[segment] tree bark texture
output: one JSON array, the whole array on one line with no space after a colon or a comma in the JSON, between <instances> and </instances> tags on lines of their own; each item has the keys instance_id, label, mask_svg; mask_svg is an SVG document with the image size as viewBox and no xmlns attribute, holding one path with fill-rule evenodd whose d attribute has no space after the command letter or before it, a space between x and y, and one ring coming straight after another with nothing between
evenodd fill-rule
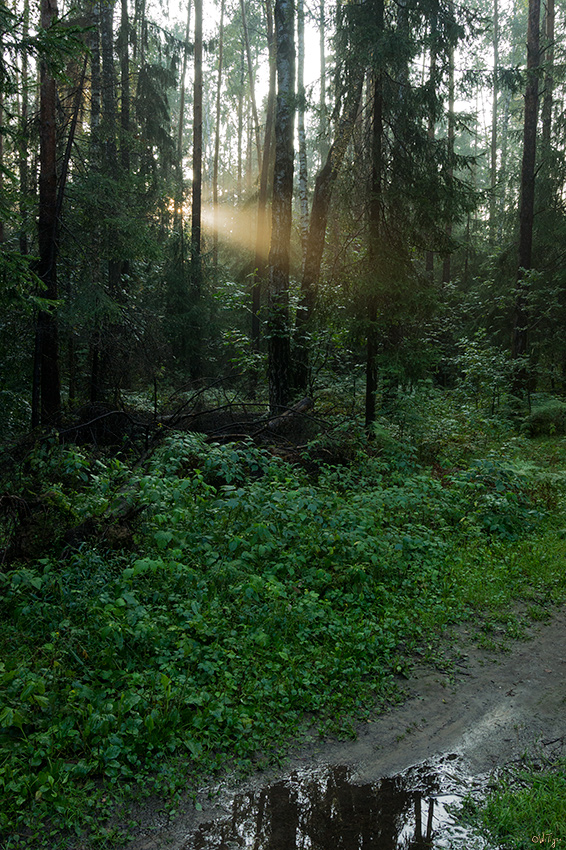
<instances>
[{"instance_id":1,"label":"tree bark texture","mask_svg":"<svg viewBox=\"0 0 566 850\"><path fill-rule=\"evenodd\" d=\"M221 98L221 92L223 65L223 33L225 0L221 0L221 7L219 37L217 82L216 103L216 123L214 147L213 172L212 188L213 196L214 221L213 234L213 263L216 268L218 262L218 232L219 228L218 215L218 181L220 138Z\"/></svg>"},{"instance_id":2,"label":"tree bark texture","mask_svg":"<svg viewBox=\"0 0 566 850\"><path fill-rule=\"evenodd\" d=\"M554 0L546 0L544 19L544 33L545 39L544 62L545 67L544 86L544 93L541 112L542 128L541 141L543 152L546 157L550 154L552 121L552 111L554 91L554 51L555 29L555 5Z\"/></svg>"},{"instance_id":3,"label":"tree bark texture","mask_svg":"<svg viewBox=\"0 0 566 850\"><path fill-rule=\"evenodd\" d=\"M496 214L497 200L496 196L497 176L497 130L498 108L498 93L499 87L498 80L499 58L499 13L498 0L493 0L493 61L494 65L493 74L492 101L491 139L490 160L490 189L489 228L490 242L494 243L496 228Z\"/></svg>"},{"instance_id":4,"label":"tree bark texture","mask_svg":"<svg viewBox=\"0 0 566 850\"><path fill-rule=\"evenodd\" d=\"M39 254L38 275L45 287L43 297L55 301L58 297L57 274L57 187L56 114L56 84L45 60L40 62L40 165L39 188L38 241ZM36 335L36 364L34 376L39 385L32 394L35 403L32 407L32 424L50 424L58 417L61 405L59 367L59 346L57 317L53 307L50 311L41 310L38 315ZM41 11L41 27L48 30L57 15L56 0L42 0ZM39 400L40 410L36 409Z\"/></svg>"},{"instance_id":5,"label":"tree bark texture","mask_svg":"<svg viewBox=\"0 0 566 850\"><path fill-rule=\"evenodd\" d=\"M121 20L118 44L120 63L120 78L121 86L120 109L120 125L121 129L120 152L121 165L125 173L129 173L130 167L130 88L129 65L129 29L128 0L121 0Z\"/></svg>"},{"instance_id":6,"label":"tree bark texture","mask_svg":"<svg viewBox=\"0 0 566 850\"><path fill-rule=\"evenodd\" d=\"M261 170L261 152L260 133L258 116L255 93L255 85L248 32L245 0L240 0L245 49L247 60L250 94L254 132L256 146L258 170Z\"/></svg>"},{"instance_id":7,"label":"tree bark texture","mask_svg":"<svg viewBox=\"0 0 566 850\"><path fill-rule=\"evenodd\" d=\"M201 231L202 174L203 102L203 35L202 0L195 0L195 34L194 55L195 71L193 108L194 112L193 131L193 175L192 198L191 241L191 256L195 267L193 281L195 290L200 293Z\"/></svg>"},{"instance_id":8,"label":"tree bark texture","mask_svg":"<svg viewBox=\"0 0 566 850\"><path fill-rule=\"evenodd\" d=\"M272 5L270 0L265 0L269 57L269 84L266 114L266 122L258 204L254 278L252 293L252 325L251 330L252 348L257 353L260 347L260 317L262 285L265 281L268 257L269 235L268 196L276 90L276 47Z\"/></svg>"},{"instance_id":9,"label":"tree bark texture","mask_svg":"<svg viewBox=\"0 0 566 850\"><path fill-rule=\"evenodd\" d=\"M528 347L528 331L529 319L527 303L527 284L525 280L525 272L531 269L534 214L536 151L538 101L538 71L540 64L540 0L529 0L529 10L527 40L527 85L525 95L523 150L521 177L521 194L519 216L519 235L518 266L512 347L512 358L517 359L527 354ZM524 384L526 375L518 380Z\"/></svg>"},{"instance_id":10,"label":"tree bark texture","mask_svg":"<svg viewBox=\"0 0 566 850\"><path fill-rule=\"evenodd\" d=\"M191 237L191 291L193 311L193 341L190 368L192 380L199 380L202 376L200 300L202 285L201 228L202 204L202 162L203 130L203 13L202 0L195 0L194 8L195 12L194 61L193 130L193 175L192 198Z\"/></svg>"},{"instance_id":11,"label":"tree bark texture","mask_svg":"<svg viewBox=\"0 0 566 850\"><path fill-rule=\"evenodd\" d=\"M448 132L447 136L448 148L448 155L450 158L448 169L448 181L450 186L453 187L454 169L451 161L454 155L455 131L455 117L454 113L455 105L455 79L454 47L452 44L449 49L448 90ZM449 253L443 258L442 275L442 283L447 285L450 281L452 272L451 265L451 256ZM448 243L450 243L452 236L452 218L447 222L445 231Z\"/></svg>"},{"instance_id":12,"label":"tree bark texture","mask_svg":"<svg viewBox=\"0 0 566 850\"><path fill-rule=\"evenodd\" d=\"M335 138L330 148L324 165L316 177L311 210L304 263L301 281L301 304L297 313L294 352L294 382L297 388L306 390L309 382L309 356L307 338L307 329L313 317L325 243L327 224L333 188L353 133L362 97L365 69L359 64L352 71L349 88L344 103L343 112L339 120Z\"/></svg>"},{"instance_id":13,"label":"tree bark texture","mask_svg":"<svg viewBox=\"0 0 566 850\"><path fill-rule=\"evenodd\" d=\"M294 160L295 71L294 10L293 0L275 0L275 26L277 49L277 95L275 125L275 158L273 184L271 245L269 261L268 352L269 399L271 413L277 413L288 404L290 392L289 276Z\"/></svg>"},{"instance_id":14,"label":"tree bark texture","mask_svg":"<svg viewBox=\"0 0 566 850\"><path fill-rule=\"evenodd\" d=\"M179 233L181 240L180 252L181 262L183 264L183 229L182 208L184 192L183 165L183 139L185 104L186 92L186 78L188 59L188 46L190 34L191 10L191 0L187 0L187 17L180 86L180 95L179 116L177 130L177 178L174 223L175 230Z\"/></svg>"},{"instance_id":15,"label":"tree bark texture","mask_svg":"<svg viewBox=\"0 0 566 850\"><path fill-rule=\"evenodd\" d=\"M102 128L104 136L104 150L105 160L111 174L117 178L116 116L116 77L114 65L114 37L113 24L115 0L102 3L100 15L101 23L102 86Z\"/></svg>"},{"instance_id":16,"label":"tree bark texture","mask_svg":"<svg viewBox=\"0 0 566 850\"><path fill-rule=\"evenodd\" d=\"M308 234L309 217L308 208L308 189L307 152L305 122L305 99L304 76L305 42L305 21L304 0L297 0L297 31L298 51L297 74L297 86L298 108L297 112L298 132L298 142L299 174L298 185L302 264L304 267Z\"/></svg>"},{"instance_id":17,"label":"tree bark texture","mask_svg":"<svg viewBox=\"0 0 566 850\"><path fill-rule=\"evenodd\" d=\"M328 156L329 147L328 140L328 127L326 97L326 21L325 0L320 0L319 13L319 45L320 67L319 117L319 129L320 167L322 168Z\"/></svg>"},{"instance_id":18,"label":"tree bark texture","mask_svg":"<svg viewBox=\"0 0 566 850\"><path fill-rule=\"evenodd\" d=\"M369 209L369 236L368 255L370 271L370 290L368 298L367 318L368 322L366 360L365 428L368 432L372 431L376 416L376 397L378 384L377 357L378 348L377 327L378 304L377 293L380 272L382 247L381 242L383 158L383 83L380 69L373 68L372 129L371 148L372 158ZM383 0L376 0L376 15L378 30L382 30L384 13Z\"/></svg>"}]
</instances>

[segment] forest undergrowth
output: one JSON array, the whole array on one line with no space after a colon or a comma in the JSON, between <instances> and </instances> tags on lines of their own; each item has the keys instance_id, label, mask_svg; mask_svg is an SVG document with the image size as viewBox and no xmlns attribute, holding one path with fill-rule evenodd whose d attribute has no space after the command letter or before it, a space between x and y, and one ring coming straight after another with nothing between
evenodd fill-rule
<instances>
[{"instance_id":1,"label":"forest undergrowth","mask_svg":"<svg viewBox=\"0 0 566 850\"><path fill-rule=\"evenodd\" d=\"M201 435L181 432L167 437L141 465L131 458L50 442L39 443L2 484L5 496L42 505L25 529L34 540L0 572L0 825L3 848L75 847L79 835L95 846L115 847L128 836L128 803L156 792L169 811L205 777L218 771L244 772L281 757L288 743L315 727L319 734L353 735L355 724L400 697L400 685L416 657L433 663L438 642L450 625L473 621L477 640L487 646L523 635L526 621L539 619L566 596L565 437L524 437L508 423L439 397L417 421L403 426L383 418L369 442L355 423L314 440L303 454L305 463L289 463L251 442L212 445ZM9 552L18 521L5 509L2 521L5 552ZM116 515L129 519L111 533L86 534ZM342 464L319 463L339 447Z\"/></svg>"}]
</instances>

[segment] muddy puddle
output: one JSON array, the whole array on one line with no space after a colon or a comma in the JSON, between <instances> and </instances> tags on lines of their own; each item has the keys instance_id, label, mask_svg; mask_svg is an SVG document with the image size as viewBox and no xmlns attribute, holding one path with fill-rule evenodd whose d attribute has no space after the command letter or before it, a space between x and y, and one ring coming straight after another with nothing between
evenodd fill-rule
<instances>
[{"instance_id":1,"label":"muddy puddle","mask_svg":"<svg viewBox=\"0 0 566 850\"><path fill-rule=\"evenodd\" d=\"M457 755L447 755L435 762L416 766L396 776L365 784L356 781L355 775L347 766L328 766L295 771L285 778L263 787L237 794L232 798L229 813L201 825L183 846L183 850L319 850L423 850L430 848L453 850L489 850L489 845L477 834L458 823L455 811L465 795L471 793L476 797L482 793L482 779L466 777Z\"/></svg>"}]
</instances>

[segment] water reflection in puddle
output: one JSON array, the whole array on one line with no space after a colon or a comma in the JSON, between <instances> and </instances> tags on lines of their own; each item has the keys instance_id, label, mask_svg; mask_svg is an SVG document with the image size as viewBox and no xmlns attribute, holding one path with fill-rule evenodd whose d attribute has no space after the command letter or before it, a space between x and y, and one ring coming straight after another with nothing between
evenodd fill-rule
<instances>
[{"instance_id":1,"label":"water reflection in puddle","mask_svg":"<svg viewBox=\"0 0 566 850\"><path fill-rule=\"evenodd\" d=\"M449 756L435 764L418 766L397 776L366 784L356 783L350 770L345 766L329 767L294 772L288 777L259 789L235 795L229 815L201 825L182 850L325 850L423 850L431 848L458 850L489 850L485 841L456 823L449 810L470 788L470 779L459 774L453 757Z\"/></svg>"}]
</instances>

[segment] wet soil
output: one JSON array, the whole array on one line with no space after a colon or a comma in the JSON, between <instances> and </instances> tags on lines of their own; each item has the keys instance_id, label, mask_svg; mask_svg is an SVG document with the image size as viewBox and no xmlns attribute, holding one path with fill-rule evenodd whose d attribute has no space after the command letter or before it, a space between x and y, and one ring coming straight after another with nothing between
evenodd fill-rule
<instances>
[{"instance_id":1,"label":"wet soil","mask_svg":"<svg viewBox=\"0 0 566 850\"><path fill-rule=\"evenodd\" d=\"M550 620L529 627L526 639L501 646L495 651L480 650L466 631L454 636L449 648L443 652L435 667L416 665L404 687L407 699L378 718L359 727L356 740L344 742L315 739L290 755L285 770L260 772L241 785L203 789L198 798L199 812L191 800L171 822L150 807L145 813L146 829L129 846L129 850L189 850L255 847L276 850L353 847L400 848L486 846L467 835L458 836L445 804L461 797L469 789L482 789L494 769L521 758L527 751L539 748L550 754L566 740L566 607L552 610ZM448 829L449 839L443 838L443 828Z\"/></svg>"}]
</instances>

